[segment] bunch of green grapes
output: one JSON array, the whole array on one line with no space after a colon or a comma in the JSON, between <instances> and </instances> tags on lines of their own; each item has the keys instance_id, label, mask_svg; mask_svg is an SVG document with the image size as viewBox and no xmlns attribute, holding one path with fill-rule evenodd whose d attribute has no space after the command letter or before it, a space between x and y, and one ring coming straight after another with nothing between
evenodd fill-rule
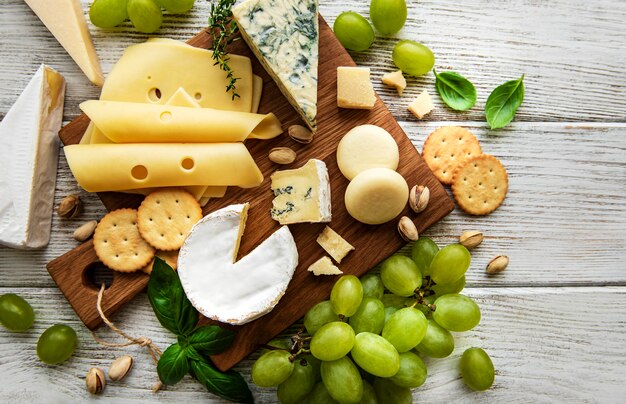
<instances>
[{"instance_id":1,"label":"bunch of green grapes","mask_svg":"<svg viewBox=\"0 0 626 404\"><path fill-rule=\"evenodd\" d=\"M90 8L89 13L90 19L93 24L101 28L111 28L119 25L129 19L137 30L144 33L151 33L156 31L161 27L163 20L162 8L173 14L178 14L185 13L193 7L195 0L94 0Z\"/></svg>"},{"instance_id":2,"label":"bunch of green grapes","mask_svg":"<svg viewBox=\"0 0 626 404\"><path fill-rule=\"evenodd\" d=\"M440 249L432 240L423 237L414 244L411 257L395 255L382 262L380 274L368 274L359 279L353 275L345 275L338 279L331 292L330 299L313 306L304 317L304 330L293 337L291 343L273 344L273 348L262 354L252 367L252 380L261 387L276 387L280 403L412 403L411 389L421 386L427 378L427 368L422 357L442 358L450 356L456 344L451 333L470 330L480 322L481 314L478 305L470 298L460 293L465 285L465 274L470 265L470 253L463 245L453 244ZM470 347L461 357L459 367L465 383L474 390L486 390L493 384L495 372L492 361L483 349Z\"/></svg>"}]
</instances>

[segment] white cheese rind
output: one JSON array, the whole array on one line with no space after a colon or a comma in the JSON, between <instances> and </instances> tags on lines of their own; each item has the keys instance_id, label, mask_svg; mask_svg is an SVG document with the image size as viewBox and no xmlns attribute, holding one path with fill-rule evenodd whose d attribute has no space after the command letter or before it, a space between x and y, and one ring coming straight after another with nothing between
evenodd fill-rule
<instances>
[{"instance_id":1,"label":"white cheese rind","mask_svg":"<svg viewBox=\"0 0 626 404\"><path fill-rule=\"evenodd\" d=\"M44 247L49 242L55 188L59 145L58 133L62 122L65 81L59 73L43 64L33 77L18 99L0 123L0 159L5 167L0 172L0 244L19 249Z\"/></svg>"},{"instance_id":2,"label":"white cheese rind","mask_svg":"<svg viewBox=\"0 0 626 404\"><path fill-rule=\"evenodd\" d=\"M298 263L298 254L295 242L287 226L281 227L246 256L234 263L232 258L236 255L245 220L247 204L229 206L207 215L192 228L180 251L178 261L178 273L185 292L192 304L206 317L219 321L236 325L244 324L262 316L273 309L285 292Z\"/></svg>"},{"instance_id":3,"label":"white cheese rind","mask_svg":"<svg viewBox=\"0 0 626 404\"><path fill-rule=\"evenodd\" d=\"M312 131L316 131L317 125L318 43L319 39L318 0L248 0L232 8L232 12L244 39L292 105L300 114Z\"/></svg>"}]
</instances>

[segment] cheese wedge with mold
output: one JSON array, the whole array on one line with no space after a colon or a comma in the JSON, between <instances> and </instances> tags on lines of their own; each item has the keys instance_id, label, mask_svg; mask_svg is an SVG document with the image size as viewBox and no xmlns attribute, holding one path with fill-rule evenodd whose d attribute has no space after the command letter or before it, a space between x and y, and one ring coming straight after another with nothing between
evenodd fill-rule
<instances>
[{"instance_id":1,"label":"cheese wedge with mold","mask_svg":"<svg viewBox=\"0 0 626 404\"><path fill-rule=\"evenodd\" d=\"M0 172L0 244L15 248L41 248L49 242L56 179L59 143L57 134L61 126L64 102L65 82L63 76L48 66L42 65L14 104L0 123L0 159L5 167Z\"/></svg>"},{"instance_id":2,"label":"cheese wedge with mold","mask_svg":"<svg viewBox=\"0 0 626 404\"><path fill-rule=\"evenodd\" d=\"M208 215L194 225L180 250L178 260L178 273L185 293L196 309L208 318L222 322L237 325L245 324L270 312L284 294L298 264L298 250L288 226L283 226L242 259L236 260L241 238L244 231L249 203L227 206Z\"/></svg>"}]
</instances>

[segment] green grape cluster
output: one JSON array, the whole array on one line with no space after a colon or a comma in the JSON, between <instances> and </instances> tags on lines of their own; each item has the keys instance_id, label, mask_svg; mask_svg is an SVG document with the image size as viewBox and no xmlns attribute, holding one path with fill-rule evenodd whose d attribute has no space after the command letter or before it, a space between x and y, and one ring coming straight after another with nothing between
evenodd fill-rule
<instances>
[{"instance_id":1,"label":"green grape cluster","mask_svg":"<svg viewBox=\"0 0 626 404\"><path fill-rule=\"evenodd\" d=\"M441 249L429 238L422 237L413 246L411 257L395 255L384 261L379 274L370 273L359 279L353 275L345 275L338 279L332 289L330 299L314 305L304 316L304 328L288 343L273 341L252 367L252 380L261 387L276 387L280 403L413 403L411 389L424 385L428 372L423 357L444 358L452 354L456 343L452 333L470 330L480 322L481 314L478 305L470 298L461 294L465 284L465 274L470 265L471 256L466 248L458 244L449 245ZM493 384L495 373L493 363L485 351L479 348L469 348L460 358L459 369L465 384L474 390L486 390Z\"/></svg>"},{"instance_id":2,"label":"green grape cluster","mask_svg":"<svg viewBox=\"0 0 626 404\"><path fill-rule=\"evenodd\" d=\"M137 30L144 33L152 33L156 31L161 27L163 20L162 8L173 14L181 14L187 12L193 7L195 0L94 0L89 11L90 20L96 26L102 28L112 28L121 24L128 18Z\"/></svg>"}]
</instances>

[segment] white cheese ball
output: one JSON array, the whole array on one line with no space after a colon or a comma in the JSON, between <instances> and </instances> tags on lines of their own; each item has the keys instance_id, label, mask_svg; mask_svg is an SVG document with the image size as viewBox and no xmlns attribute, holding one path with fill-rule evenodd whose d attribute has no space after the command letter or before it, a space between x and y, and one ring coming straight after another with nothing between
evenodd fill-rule
<instances>
[{"instance_id":1,"label":"white cheese ball","mask_svg":"<svg viewBox=\"0 0 626 404\"><path fill-rule=\"evenodd\" d=\"M397 169L399 161L399 152L397 143L391 135L383 128L373 125L362 125L354 128L344 135L339 144L337 150L337 160L339 168L344 176L350 181L360 173L368 169L381 167L393 170Z\"/></svg>"},{"instance_id":2,"label":"white cheese ball","mask_svg":"<svg viewBox=\"0 0 626 404\"><path fill-rule=\"evenodd\" d=\"M350 215L355 219L363 223L374 225L385 223L397 217L405 208L409 195L409 189L406 180L396 171L386 168L373 168L360 173L349 183L345 195L345 205Z\"/></svg>"}]
</instances>

